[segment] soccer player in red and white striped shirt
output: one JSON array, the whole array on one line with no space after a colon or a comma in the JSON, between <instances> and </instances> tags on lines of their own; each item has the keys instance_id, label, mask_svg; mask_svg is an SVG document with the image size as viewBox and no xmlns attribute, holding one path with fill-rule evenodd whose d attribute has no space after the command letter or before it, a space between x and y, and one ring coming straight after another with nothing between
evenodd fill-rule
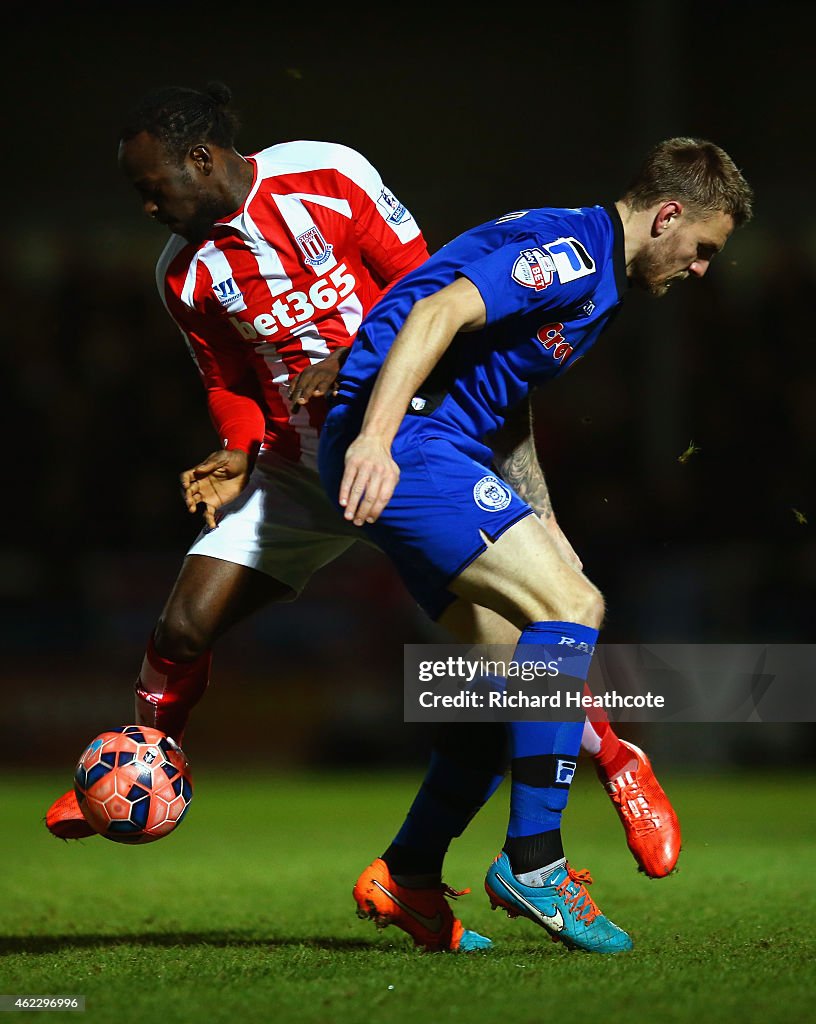
<instances>
[{"instance_id":1,"label":"soccer player in red and white striped shirt","mask_svg":"<svg viewBox=\"0 0 816 1024\"><path fill-rule=\"evenodd\" d=\"M148 645L136 686L136 719L182 741L189 712L207 688L213 643L233 625L268 603L295 598L315 571L341 554L360 536L324 494L316 469L317 440L336 375L364 315L390 285L425 261L428 251L418 224L361 154L342 145L312 141L287 142L245 157L234 148L238 122L229 107L229 89L217 83L204 92L174 87L152 93L137 107L122 134L119 158L122 169L139 193L146 213L173 233L157 265L157 286L199 369L220 448L181 476L186 504L191 513L203 505L205 527L190 549ZM361 912L402 926L418 943L432 949L482 948L489 941L463 929L450 910L439 876L444 852L499 782L506 765L502 724L441 730L432 774L457 779L457 791L447 793L437 777L422 789L396 842L368 870L355 892ZM650 849L632 851L650 875L669 873L680 849L676 817L644 759L602 722L585 731L603 781L642 770L655 829ZM515 644L517 630L485 610L476 608L457 640ZM535 458L514 458L513 486L543 489L542 520L559 537L567 559L577 559L556 524ZM45 822L62 839L91 835L71 790L50 808ZM439 929L423 932L419 920L435 921L439 910ZM643 834L641 805L637 832Z\"/></svg>"}]
</instances>

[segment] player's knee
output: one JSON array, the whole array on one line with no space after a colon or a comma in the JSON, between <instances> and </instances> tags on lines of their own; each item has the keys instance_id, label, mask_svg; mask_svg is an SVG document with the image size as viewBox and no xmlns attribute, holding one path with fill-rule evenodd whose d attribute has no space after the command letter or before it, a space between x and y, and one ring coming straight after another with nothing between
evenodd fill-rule
<instances>
[{"instance_id":1,"label":"player's knee","mask_svg":"<svg viewBox=\"0 0 816 1024\"><path fill-rule=\"evenodd\" d=\"M165 611L157 623L153 640L155 649L160 656L174 662L182 662L191 661L201 656L212 646L212 638L209 631L191 615L183 609L171 608Z\"/></svg>"},{"instance_id":2,"label":"player's knee","mask_svg":"<svg viewBox=\"0 0 816 1024\"><path fill-rule=\"evenodd\" d=\"M600 629L605 615L605 601L599 590L587 582L581 593L575 619L571 620L596 629Z\"/></svg>"},{"instance_id":3,"label":"player's knee","mask_svg":"<svg viewBox=\"0 0 816 1024\"><path fill-rule=\"evenodd\" d=\"M556 613L555 618L561 621L574 622L596 629L600 629L605 615L605 603L602 595L598 589L587 580L583 579L571 591L568 595L563 595L556 603Z\"/></svg>"}]
</instances>

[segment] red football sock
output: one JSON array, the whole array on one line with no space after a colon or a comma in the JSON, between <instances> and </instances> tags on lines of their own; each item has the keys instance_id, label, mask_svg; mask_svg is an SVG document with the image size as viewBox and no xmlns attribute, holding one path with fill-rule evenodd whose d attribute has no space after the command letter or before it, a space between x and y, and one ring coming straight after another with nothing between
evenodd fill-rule
<instances>
[{"instance_id":1,"label":"red football sock","mask_svg":"<svg viewBox=\"0 0 816 1024\"><path fill-rule=\"evenodd\" d=\"M592 755L599 766L603 768L606 775L611 778L625 770L633 760L631 752L622 744L613 729L604 709L592 707L587 712L587 719L591 727L599 738L600 748L596 754ZM585 695L593 695L586 683L583 691Z\"/></svg>"},{"instance_id":2,"label":"red football sock","mask_svg":"<svg viewBox=\"0 0 816 1024\"><path fill-rule=\"evenodd\" d=\"M181 746L190 711L202 697L208 685L212 652L207 651L192 662L176 662L163 658L157 653L151 635L135 688L135 711L137 723L157 728L171 737Z\"/></svg>"}]
</instances>

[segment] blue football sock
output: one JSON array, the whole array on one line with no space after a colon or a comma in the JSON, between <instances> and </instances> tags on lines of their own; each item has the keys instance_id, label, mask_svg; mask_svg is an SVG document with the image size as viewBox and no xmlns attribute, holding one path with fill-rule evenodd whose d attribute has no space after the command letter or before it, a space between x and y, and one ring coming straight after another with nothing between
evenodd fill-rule
<instances>
[{"instance_id":1,"label":"blue football sock","mask_svg":"<svg viewBox=\"0 0 816 1024\"><path fill-rule=\"evenodd\" d=\"M504 723L454 723L439 726L428 770L403 824L383 858L394 874L439 874L451 840L462 833L472 818L497 789L503 779L507 764L507 731Z\"/></svg>"},{"instance_id":2,"label":"blue football sock","mask_svg":"<svg viewBox=\"0 0 816 1024\"><path fill-rule=\"evenodd\" d=\"M509 728L512 782L510 814L505 849L515 872L530 871L563 856L560 835L561 817L568 801L569 789L576 768L584 723L583 718L577 722L529 721L511 722ZM565 622L540 622L531 624L523 631L514 655L514 661L551 660L560 656L560 675L571 680L586 680L599 631L583 625Z\"/></svg>"}]
</instances>

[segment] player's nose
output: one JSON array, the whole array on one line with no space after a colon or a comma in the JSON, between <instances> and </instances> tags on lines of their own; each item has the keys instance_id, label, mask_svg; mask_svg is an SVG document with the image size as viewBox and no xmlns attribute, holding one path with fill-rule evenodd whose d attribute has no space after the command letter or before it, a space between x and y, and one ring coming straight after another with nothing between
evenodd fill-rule
<instances>
[{"instance_id":1,"label":"player's nose","mask_svg":"<svg viewBox=\"0 0 816 1024\"><path fill-rule=\"evenodd\" d=\"M153 199L146 199L143 204L143 208L146 214L152 219L156 219L158 215L158 205Z\"/></svg>"}]
</instances>

